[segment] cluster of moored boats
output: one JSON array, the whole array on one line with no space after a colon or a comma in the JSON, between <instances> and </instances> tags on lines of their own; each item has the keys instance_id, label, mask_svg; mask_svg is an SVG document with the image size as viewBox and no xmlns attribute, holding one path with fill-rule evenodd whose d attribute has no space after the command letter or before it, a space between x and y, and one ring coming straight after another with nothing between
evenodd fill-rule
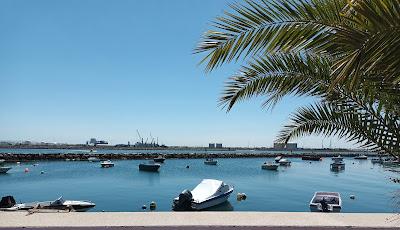
<instances>
[{"instance_id":1,"label":"cluster of moored boats","mask_svg":"<svg viewBox=\"0 0 400 230\"><path fill-rule=\"evenodd\" d=\"M146 161L148 162L143 162L138 165L139 170L144 171L157 172L161 166L161 163L164 163L165 159L165 157L160 155L152 160ZM96 162L100 161L102 162L100 164L102 168L107 168L114 167L115 164L110 160L108 160L102 161L100 159L96 158L97 159L92 158L88 158L88 160L92 162Z\"/></svg>"}]
</instances>

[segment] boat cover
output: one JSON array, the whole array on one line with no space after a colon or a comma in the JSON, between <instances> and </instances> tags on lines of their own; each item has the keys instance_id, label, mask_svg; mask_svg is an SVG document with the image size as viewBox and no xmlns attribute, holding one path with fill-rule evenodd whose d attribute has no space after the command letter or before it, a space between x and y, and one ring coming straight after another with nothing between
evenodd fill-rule
<instances>
[{"instance_id":1,"label":"boat cover","mask_svg":"<svg viewBox=\"0 0 400 230\"><path fill-rule=\"evenodd\" d=\"M211 197L216 193L217 193L219 189L223 184L223 182L218 180L210 179L203 179L200 184L197 185L191 192L194 200L200 202L206 200Z\"/></svg>"}]
</instances>

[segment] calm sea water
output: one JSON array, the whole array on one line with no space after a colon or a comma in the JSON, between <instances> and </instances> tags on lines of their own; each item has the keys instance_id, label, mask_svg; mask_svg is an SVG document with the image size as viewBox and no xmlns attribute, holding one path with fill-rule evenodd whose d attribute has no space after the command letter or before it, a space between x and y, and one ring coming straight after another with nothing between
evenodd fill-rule
<instances>
[{"instance_id":1,"label":"calm sea water","mask_svg":"<svg viewBox=\"0 0 400 230\"><path fill-rule=\"evenodd\" d=\"M0 195L13 195L17 201L25 202L34 201L51 200L63 195L65 199L90 200L97 204L93 211L140 211L143 204L149 205L152 200L157 203L157 211L170 211L172 199L178 195L182 190L194 188L203 178L210 178L219 179L235 186L235 190L229 201L210 210L243 211L309 211L308 203L315 191L336 191L341 193L343 201L342 212L392 212L400 210L394 204L395 193L400 189L400 185L390 182L389 178L398 175L378 165L374 165L368 160L356 160L349 158L345 159L346 169L341 172L331 172L329 166L331 159L326 158L320 162L310 162L299 159L290 159L293 165L289 167L280 167L278 171L261 170L261 164L268 159L255 158L251 159L218 159L219 166L204 165L202 159L181 159L167 160L162 166L159 173L144 172L138 171L138 165L141 161L129 160L115 162L115 168L101 168L99 163L91 163L84 161L39 161L37 166L30 164L10 164L13 168L6 174L0 175ZM239 192L244 192L249 197L244 201L238 202L235 195ZM353 194L357 197L354 201L348 197ZM25 173L24 168L29 168L29 172ZM39 173L45 171L44 175ZM187 164L190 168L186 169Z\"/></svg>"}]
</instances>

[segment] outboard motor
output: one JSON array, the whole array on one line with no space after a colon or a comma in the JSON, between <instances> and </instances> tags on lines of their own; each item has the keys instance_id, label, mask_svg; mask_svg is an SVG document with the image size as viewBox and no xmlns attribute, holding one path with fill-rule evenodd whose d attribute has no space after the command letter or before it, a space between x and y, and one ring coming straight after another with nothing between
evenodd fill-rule
<instances>
[{"instance_id":1,"label":"outboard motor","mask_svg":"<svg viewBox=\"0 0 400 230\"><path fill-rule=\"evenodd\" d=\"M188 190L184 190L180 195L179 193L179 197L174 199L173 203L173 207L172 207L174 211L186 211L191 210L191 205L193 198L191 192Z\"/></svg>"},{"instance_id":2,"label":"outboard motor","mask_svg":"<svg viewBox=\"0 0 400 230\"><path fill-rule=\"evenodd\" d=\"M9 208L13 207L16 203L14 198L12 197L14 196L5 196L4 198L3 196L0 202L0 208Z\"/></svg>"}]
</instances>

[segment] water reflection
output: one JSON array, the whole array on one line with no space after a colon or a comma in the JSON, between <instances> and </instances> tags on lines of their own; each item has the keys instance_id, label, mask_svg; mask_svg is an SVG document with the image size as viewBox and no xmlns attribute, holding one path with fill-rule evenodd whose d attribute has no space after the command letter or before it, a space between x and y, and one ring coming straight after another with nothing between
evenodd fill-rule
<instances>
[{"instance_id":1,"label":"water reflection","mask_svg":"<svg viewBox=\"0 0 400 230\"><path fill-rule=\"evenodd\" d=\"M225 202L220 204L216 206L211 207L204 210L205 211L234 211L234 208L229 201L225 201Z\"/></svg>"}]
</instances>

